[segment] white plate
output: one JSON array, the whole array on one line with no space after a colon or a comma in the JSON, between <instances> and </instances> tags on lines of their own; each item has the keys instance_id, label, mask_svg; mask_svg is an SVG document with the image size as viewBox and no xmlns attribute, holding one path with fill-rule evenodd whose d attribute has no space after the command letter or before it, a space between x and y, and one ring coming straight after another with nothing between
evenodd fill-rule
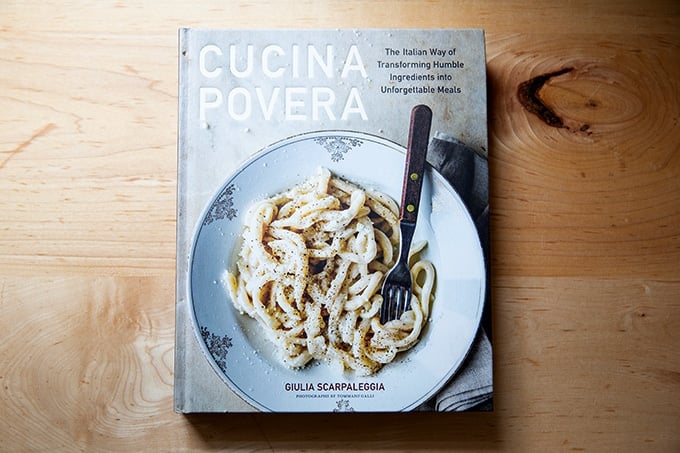
<instances>
[{"instance_id":1,"label":"white plate","mask_svg":"<svg viewBox=\"0 0 680 453\"><path fill-rule=\"evenodd\" d=\"M464 359L474 339L483 310L485 283L484 258L475 227L462 201L440 174L428 167L414 241L425 239L429 242L423 257L433 262L436 270L436 283L430 318L418 344L370 377L359 377L322 363L314 364L301 370L291 370L278 362L272 345L263 338L255 321L235 310L221 281L226 267L233 268L245 213L253 201L283 191L314 175L320 166L354 183L382 191L400 201L405 151L402 147L379 137L347 131L326 131L296 136L272 145L252 158L229 178L207 207L196 231L188 282L196 332L206 357L225 383L256 409L273 412L356 411L404 411L414 409L435 394L454 374Z\"/></svg>"}]
</instances>

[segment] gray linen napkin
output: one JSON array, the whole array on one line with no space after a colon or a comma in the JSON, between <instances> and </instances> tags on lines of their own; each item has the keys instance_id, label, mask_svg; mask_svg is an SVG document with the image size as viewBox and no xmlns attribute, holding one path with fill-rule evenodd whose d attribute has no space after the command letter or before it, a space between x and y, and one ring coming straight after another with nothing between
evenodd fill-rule
<instances>
[{"instance_id":1,"label":"gray linen napkin","mask_svg":"<svg viewBox=\"0 0 680 453\"><path fill-rule=\"evenodd\" d=\"M480 328L465 363L454 377L447 385L435 398L435 410L440 411L464 411L475 407L491 399L493 393L492 370L492 348L483 328Z\"/></svg>"},{"instance_id":2,"label":"gray linen napkin","mask_svg":"<svg viewBox=\"0 0 680 453\"><path fill-rule=\"evenodd\" d=\"M485 258L487 274L487 285L485 306L481 326L465 361L454 377L446 385L429 403L438 411L462 411L474 408L488 410L492 409L493 385L493 370L490 317L489 254L488 224L489 220L488 193L488 162L485 156L480 155L455 138L441 133L436 133L429 146L427 160L437 170L442 174L457 192L466 205L476 225Z\"/></svg>"}]
</instances>

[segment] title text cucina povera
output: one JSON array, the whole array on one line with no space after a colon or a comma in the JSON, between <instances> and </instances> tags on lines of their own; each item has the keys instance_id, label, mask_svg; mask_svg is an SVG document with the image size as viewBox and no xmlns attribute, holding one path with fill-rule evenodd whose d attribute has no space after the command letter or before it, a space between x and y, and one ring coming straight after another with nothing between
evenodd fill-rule
<instances>
[{"instance_id":1,"label":"title text cucina povera","mask_svg":"<svg viewBox=\"0 0 680 453\"><path fill-rule=\"evenodd\" d=\"M359 89L351 82L369 78L357 45L352 45L341 53L333 46L329 44L322 48L312 45L302 46L295 44L285 48L275 44L259 47L252 45L231 45L223 47L209 43L201 48L197 62L203 81L199 89L199 117L202 128L208 127L210 116L221 117L226 112L228 118L238 121L246 121L256 115L267 120L278 118L289 121L368 119ZM276 80L286 80L286 85L275 85Z\"/></svg>"}]
</instances>

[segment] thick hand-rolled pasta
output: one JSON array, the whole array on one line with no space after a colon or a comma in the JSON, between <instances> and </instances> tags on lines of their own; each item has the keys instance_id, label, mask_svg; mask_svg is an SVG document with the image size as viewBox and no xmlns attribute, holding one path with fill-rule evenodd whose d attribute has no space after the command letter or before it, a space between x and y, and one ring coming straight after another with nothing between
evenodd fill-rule
<instances>
[{"instance_id":1,"label":"thick hand-rolled pasta","mask_svg":"<svg viewBox=\"0 0 680 453\"><path fill-rule=\"evenodd\" d=\"M435 276L434 267L430 262L416 259L425 243L416 244L411 251L411 269L414 285L411 307L400 319L382 325L378 317L383 298L380 291L385 273L395 264L399 240L398 205L385 194L364 189L333 175L323 167L316 176L289 190L256 203L246 214L242 248L239 253L235 272L225 272L225 281L232 302L237 309L257 320L270 341L274 343L283 363L293 368L302 367L314 359L336 362L363 375L373 374L397 355L415 345L428 318Z\"/></svg>"}]
</instances>

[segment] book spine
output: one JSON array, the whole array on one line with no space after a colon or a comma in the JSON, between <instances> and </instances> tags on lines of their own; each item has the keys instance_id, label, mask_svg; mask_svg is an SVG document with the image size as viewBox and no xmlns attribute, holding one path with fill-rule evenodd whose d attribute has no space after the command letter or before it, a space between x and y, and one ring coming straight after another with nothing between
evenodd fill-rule
<instances>
[{"instance_id":1,"label":"book spine","mask_svg":"<svg viewBox=\"0 0 680 453\"><path fill-rule=\"evenodd\" d=\"M186 229L186 212L187 200L186 177L183 163L186 159L187 105L187 91L188 83L184 78L188 72L188 62L187 47L189 30L184 28L179 30L178 63L178 113L177 157L177 207L176 234L178 238L184 238ZM181 240L176 243L176 254L177 266L175 295L176 293L175 336L174 379L174 404L175 412L181 413L185 412L187 407L186 370L187 335L185 327L186 319L185 313L187 303L185 293L187 269L184 258L186 254L186 240Z\"/></svg>"}]
</instances>

